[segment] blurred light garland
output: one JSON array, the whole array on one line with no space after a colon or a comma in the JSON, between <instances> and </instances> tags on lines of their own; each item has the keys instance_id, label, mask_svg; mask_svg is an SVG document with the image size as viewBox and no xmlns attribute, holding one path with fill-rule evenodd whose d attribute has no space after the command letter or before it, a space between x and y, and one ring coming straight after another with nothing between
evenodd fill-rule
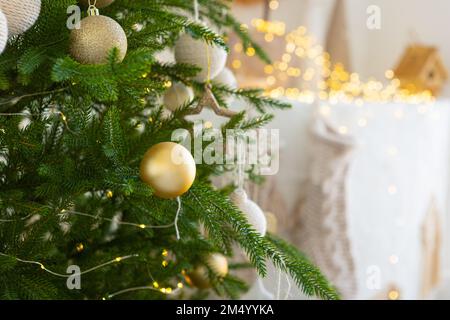
<instances>
[{"instance_id":1,"label":"blurred light garland","mask_svg":"<svg viewBox=\"0 0 450 320\"><path fill-rule=\"evenodd\" d=\"M435 99L429 90L418 93L411 92L406 89L401 88L399 79L395 78L393 70L386 70L384 74L386 78L381 81L374 78L363 81L358 73L351 73L345 69L344 65L340 63L332 64L330 54L324 51L323 47L317 43L314 37L309 34L305 26L301 26L286 34L286 23L279 21L268 21L261 19L252 19L251 26L258 32L264 34L264 40L268 43L284 36L285 46L283 54L271 64L264 66L265 80L265 94L273 98L285 97L307 103L312 103L318 100L326 101L331 104L335 104L339 102L350 103L361 106L366 102L382 103L393 102L412 104L433 103ZM296 87L283 87L288 78L301 78L307 89L300 89ZM250 57L255 55L254 48L249 48L244 52L241 42L233 46L234 52L239 55L245 54ZM232 68L239 69L242 65L241 59L237 57L231 62ZM301 60L306 67L302 68L293 65ZM243 25L244 28L249 26Z\"/></svg>"}]
</instances>

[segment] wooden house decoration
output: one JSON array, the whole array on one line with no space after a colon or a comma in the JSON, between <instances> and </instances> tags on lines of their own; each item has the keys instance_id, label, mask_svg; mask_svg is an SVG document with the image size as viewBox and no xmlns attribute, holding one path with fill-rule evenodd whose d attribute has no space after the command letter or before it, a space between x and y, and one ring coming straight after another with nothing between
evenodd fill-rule
<instances>
[{"instance_id":1,"label":"wooden house decoration","mask_svg":"<svg viewBox=\"0 0 450 320\"><path fill-rule=\"evenodd\" d=\"M437 48L428 46L419 45L412 45L407 48L400 62L394 71L395 77L399 79L401 84L401 88L408 90L411 93L416 93L428 90L434 96L438 96L445 82L448 78L448 73L438 52Z\"/></svg>"}]
</instances>

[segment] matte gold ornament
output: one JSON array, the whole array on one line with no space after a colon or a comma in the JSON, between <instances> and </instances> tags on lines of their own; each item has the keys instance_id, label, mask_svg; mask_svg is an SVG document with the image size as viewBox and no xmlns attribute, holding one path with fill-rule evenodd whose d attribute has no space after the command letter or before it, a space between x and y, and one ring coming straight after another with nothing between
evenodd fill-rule
<instances>
[{"instance_id":1,"label":"matte gold ornament","mask_svg":"<svg viewBox=\"0 0 450 320\"><path fill-rule=\"evenodd\" d=\"M265 212L265 214L267 222L267 232L274 234L277 234L278 230L278 220L275 214L271 212Z\"/></svg>"},{"instance_id":2,"label":"matte gold ornament","mask_svg":"<svg viewBox=\"0 0 450 320\"><path fill-rule=\"evenodd\" d=\"M207 258L206 263L215 274L219 277L225 277L228 273L228 262L225 256L219 253L213 253Z\"/></svg>"},{"instance_id":3,"label":"matte gold ornament","mask_svg":"<svg viewBox=\"0 0 450 320\"><path fill-rule=\"evenodd\" d=\"M186 148L179 144L171 142L162 142L151 147L145 154L140 165L140 178L154 189L156 196L166 199L172 199L182 195L189 190L195 180L196 172L196 165L194 159L191 154Z\"/></svg>"},{"instance_id":4,"label":"matte gold ornament","mask_svg":"<svg viewBox=\"0 0 450 320\"><path fill-rule=\"evenodd\" d=\"M70 37L70 53L74 59L83 64L102 64L106 63L110 52L114 47L118 48L119 56L118 54L119 63L123 60L127 51L127 38L125 33L120 24L107 16L97 15L90 10L91 15L80 21L81 25L79 29L72 30Z\"/></svg>"},{"instance_id":5,"label":"matte gold ornament","mask_svg":"<svg viewBox=\"0 0 450 320\"><path fill-rule=\"evenodd\" d=\"M193 285L198 288L202 289L206 289L211 288L211 284L208 273L208 269L203 265L199 265L191 272L187 275L188 277L187 282ZM225 277L228 273L228 262L225 256L219 253L212 253L206 260L206 264L212 271L216 276L221 278Z\"/></svg>"},{"instance_id":6,"label":"matte gold ornament","mask_svg":"<svg viewBox=\"0 0 450 320\"><path fill-rule=\"evenodd\" d=\"M115 1L113 0L79 0L80 4L81 4L86 7L88 7L91 3L91 5L95 5L95 7L100 8L106 7L113 3Z\"/></svg>"},{"instance_id":7,"label":"matte gold ornament","mask_svg":"<svg viewBox=\"0 0 450 320\"><path fill-rule=\"evenodd\" d=\"M39 16L41 8L41 0L0 0L0 9L6 17L8 22L8 32L9 36L13 36L18 35L23 33L33 26L37 20Z\"/></svg>"},{"instance_id":8,"label":"matte gold ornament","mask_svg":"<svg viewBox=\"0 0 450 320\"><path fill-rule=\"evenodd\" d=\"M200 289L206 289L211 288L211 284L210 280L208 276L208 271L206 267L204 266L197 266L194 270L187 275L188 279L186 279L188 283L190 283L196 287Z\"/></svg>"}]
</instances>

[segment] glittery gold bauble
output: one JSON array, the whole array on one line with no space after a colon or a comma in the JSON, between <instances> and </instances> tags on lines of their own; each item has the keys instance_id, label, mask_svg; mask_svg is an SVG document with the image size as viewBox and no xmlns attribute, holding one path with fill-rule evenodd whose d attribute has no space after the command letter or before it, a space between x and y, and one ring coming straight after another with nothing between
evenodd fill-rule
<instances>
[{"instance_id":1,"label":"glittery gold bauble","mask_svg":"<svg viewBox=\"0 0 450 320\"><path fill-rule=\"evenodd\" d=\"M95 7L100 8L102 8L108 6L114 2L114 0L98 0L95 2L95 0L90 0L90 2L93 6L95 4ZM86 7L90 6L89 5L89 0L79 0L80 4L81 4Z\"/></svg>"},{"instance_id":2,"label":"glittery gold bauble","mask_svg":"<svg viewBox=\"0 0 450 320\"><path fill-rule=\"evenodd\" d=\"M225 277L228 273L228 262L225 256L219 253L215 253L213 254L212 254L207 258L206 263L211 269L218 277Z\"/></svg>"},{"instance_id":3,"label":"glittery gold bauble","mask_svg":"<svg viewBox=\"0 0 450 320\"><path fill-rule=\"evenodd\" d=\"M127 51L127 38L125 33L121 26L114 20L108 17L100 15L93 15L85 18L80 22L81 24L80 28L72 30L70 37L70 52L74 59L83 64L101 64L106 63L110 52L115 46L119 51L118 57L121 62L124 58Z\"/></svg>"},{"instance_id":4,"label":"glittery gold bauble","mask_svg":"<svg viewBox=\"0 0 450 320\"><path fill-rule=\"evenodd\" d=\"M206 267L204 266L197 266L194 270L187 275L189 280L188 282L192 283L194 286L200 289L207 289L211 287L211 284L208 275L208 271Z\"/></svg>"},{"instance_id":5,"label":"glittery gold bauble","mask_svg":"<svg viewBox=\"0 0 450 320\"><path fill-rule=\"evenodd\" d=\"M167 199L175 198L187 192L194 182L196 173L196 164L191 154L186 148L179 144L171 142L162 142L151 147L145 154L140 165L140 175L141 179L155 190L155 195L162 198Z\"/></svg>"}]
</instances>

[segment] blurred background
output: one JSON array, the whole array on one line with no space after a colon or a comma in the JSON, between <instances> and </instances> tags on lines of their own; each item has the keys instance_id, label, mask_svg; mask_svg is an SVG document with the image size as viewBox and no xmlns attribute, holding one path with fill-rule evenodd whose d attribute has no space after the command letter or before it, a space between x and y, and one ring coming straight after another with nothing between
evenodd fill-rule
<instances>
[{"instance_id":1,"label":"blurred background","mask_svg":"<svg viewBox=\"0 0 450 320\"><path fill-rule=\"evenodd\" d=\"M294 105L291 110L278 112L270 127L280 129L281 139L280 170L278 175L268 178L264 188L248 187L271 219L273 231L285 236L306 252L321 268L347 299L450 299L450 290L445 290L450 275L449 234L449 187L450 90L447 71L450 66L450 43L447 38L450 27L450 1L443 0L236 0L233 5L234 13L246 29L269 54L272 61L267 65L254 56L257 47L247 47L230 36L230 53L228 64L241 87L263 86L267 95L288 100ZM268 279L257 281L246 298L267 298L266 290L281 285L291 299L303 298L302 293L289 288L289 280L273 272Z\"/></svg>"}]
</instances>

